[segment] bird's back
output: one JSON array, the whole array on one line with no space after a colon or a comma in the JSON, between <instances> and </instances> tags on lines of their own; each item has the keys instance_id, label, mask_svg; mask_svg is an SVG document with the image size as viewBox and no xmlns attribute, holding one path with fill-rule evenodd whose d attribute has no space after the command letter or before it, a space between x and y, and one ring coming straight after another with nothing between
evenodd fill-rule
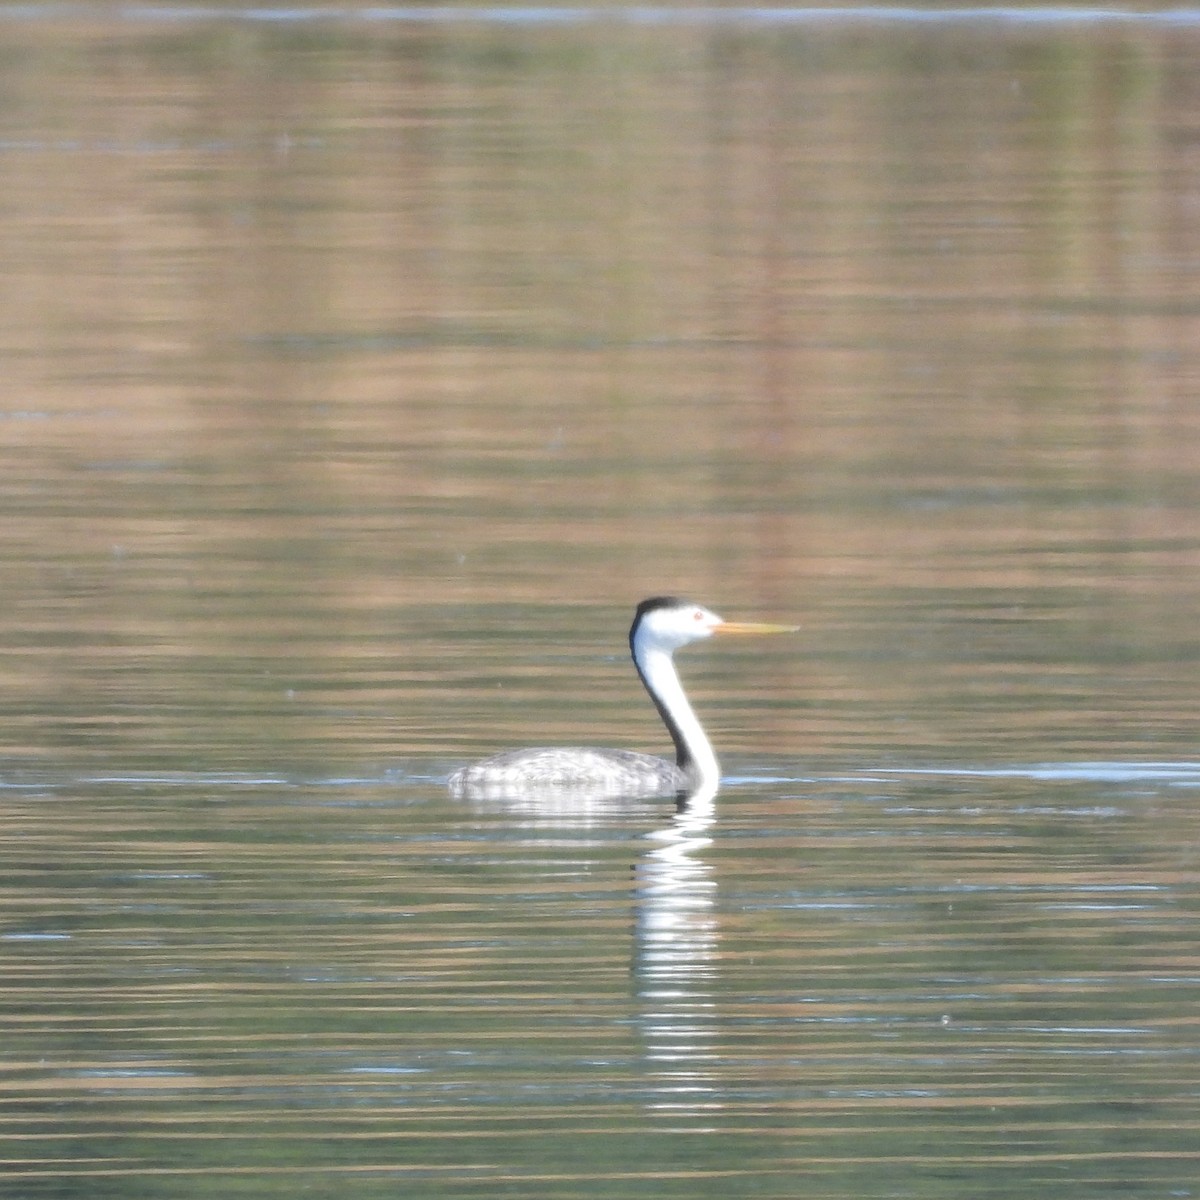
<instances>
[{"instance_id":1,"label":"bird's back","mask_svg":"<svg viewBox=\"0 0 1200 1200\"><path fill-rule=\"evenodd\" d=\"M453 796L470 798L499 798L532 794L542 791L576 791L596 796L637 798L675 794L686 786L686 780L677 766L663 759L630 751L576 747L546 747L505 752L461 769L449 777L448 786Z\"/></svg>"}]
</instances>

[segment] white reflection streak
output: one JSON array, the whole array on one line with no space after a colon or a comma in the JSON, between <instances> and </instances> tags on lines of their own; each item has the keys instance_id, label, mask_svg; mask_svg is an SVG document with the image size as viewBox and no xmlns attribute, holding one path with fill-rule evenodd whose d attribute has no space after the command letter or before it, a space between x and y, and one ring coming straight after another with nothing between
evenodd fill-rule
<instances>
[{"instance_id":1,"label":"white reflection streak","mask_svg":"<svg viewBox=\"0 0 1200 1200\"><path fill-rule=\"evenodd\" d=\"M641 1021L648 1064L658 1083L653 1109L687 1111L711 1108L715 1102L714 1000L711 988L716 975L716 950L719 934L715 910L717 884L701 854L713 842L709 832L715 818L716 785L684 799L669 826L646 836L652 845L636 868L636 914L635 978L642 1007Z\"/></svg>"}]
</instances>

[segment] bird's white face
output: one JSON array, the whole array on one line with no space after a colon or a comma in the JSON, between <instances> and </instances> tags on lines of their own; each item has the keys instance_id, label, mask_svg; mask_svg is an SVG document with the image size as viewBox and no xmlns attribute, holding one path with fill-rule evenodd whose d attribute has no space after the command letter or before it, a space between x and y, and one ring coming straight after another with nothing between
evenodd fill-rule
<instances>
[{"instance_id":1,"label":"bird's white face","mask_svg":"<svg viewBox=\"0 0 1200 1200\"><path fill-rule=\"evenodd\" d=\"M709 637L725 623L721 617L702 606L692 604L654 610L644 618L642 633L643 637L664 648L673 650L695 641Z\"/></svg>"},{"instance_id":2,"label":"bird's white face","mask_svg":"<svg viewBox=\"0 0 1200 1200\"><path fill-rule=\"evenodd\" d=\"M797 626L753 622L727 621L701 605L682 603L653 609L642 617L637 634L638 641L644 647L656 647L669 653L688 644L715 635L757 635L796 632Z\"/></svg>"}]
</instances>

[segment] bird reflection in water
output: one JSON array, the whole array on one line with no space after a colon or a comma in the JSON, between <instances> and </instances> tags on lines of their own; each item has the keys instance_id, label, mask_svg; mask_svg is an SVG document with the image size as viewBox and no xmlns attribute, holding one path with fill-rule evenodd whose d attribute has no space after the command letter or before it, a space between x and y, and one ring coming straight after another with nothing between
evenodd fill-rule
<instances>
[{"instance_id":1,"label":"bird reflection in water","mask_svg":"<svg viewBox=\"0 0 1200 1200\"><path fill-rule=\"evenodd\" d=\"M704 854L712 841L717 783L712 783L681 800L670 824L647 835L649 847L636 867L636 911L635 978L647 1062L657 1083L652 1109L682 1113L710 1110L718 1105L715 1072L717 1063L714 986L717 978L716 954L719 934L716 912L717 883Z\"/></svg>"}]
</instances>

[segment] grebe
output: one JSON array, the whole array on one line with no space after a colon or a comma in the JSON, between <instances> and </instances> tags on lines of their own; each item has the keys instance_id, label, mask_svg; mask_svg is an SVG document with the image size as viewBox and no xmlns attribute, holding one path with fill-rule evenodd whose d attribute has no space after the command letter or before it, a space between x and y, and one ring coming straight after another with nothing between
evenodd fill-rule
<instances>
[{"instance_id":1,"label":"grebe","mask_svg":"<svg viewBox=\"0 0 1200 1200\"><path fill-rule=\"evenodd\" d=\"M674 650L714 635L793 633L798 626L726 621L706 608L675 597L654 597L639 603L628 637L635 667L675 745L675 762L630 751L571 747L526 749L503 753L458 770L448 780L449 791L457 797L478 798L517 797L540 791L577 791L593 796L634 798L690 792L719 785L720 767L711 745L686 696L673 661Z\"/></svg>"}]
</instances>

